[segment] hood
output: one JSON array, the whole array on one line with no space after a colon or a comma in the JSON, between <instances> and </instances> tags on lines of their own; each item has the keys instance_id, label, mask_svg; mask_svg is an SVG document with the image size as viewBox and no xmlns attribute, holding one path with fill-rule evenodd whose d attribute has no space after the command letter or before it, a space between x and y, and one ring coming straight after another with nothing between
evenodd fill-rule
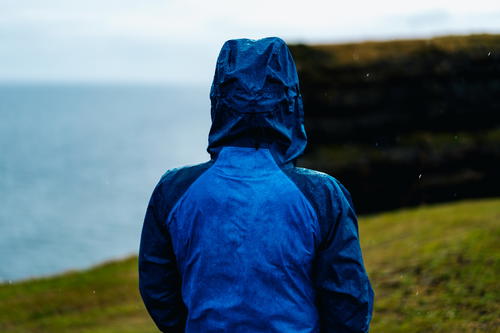
<instances>
[{"instance_id":1,"label":"hood","mask_svg":"<svg viewBox=\"0 0 500 333\"><path fill-rule=\"evenodd\" d=\"M295 161L303 152L307 143L304 125L303 107L295 64L286 43L281 38L271 37L258 40L242 39L229 40L223 45L218 58L213 82L210 93L212 126L210 130L208 151L214 159L224 146L252 147L258 148L263 147L269 148L278 165Z\"/></svg>"}]
</instances>

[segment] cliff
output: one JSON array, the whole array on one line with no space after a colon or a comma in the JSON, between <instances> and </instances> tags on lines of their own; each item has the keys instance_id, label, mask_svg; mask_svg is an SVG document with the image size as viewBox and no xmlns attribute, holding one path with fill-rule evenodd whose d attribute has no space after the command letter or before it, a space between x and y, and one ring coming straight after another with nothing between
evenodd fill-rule
<instances>
[{"instance_id":1,"label":"cliff","mask_svg":"<svg viewBox=\"0 0 500 333\"><path fill-rule=\"evenodd\" d=\"M352 193L358 212L371 212L430 202L450 201L465 198L496 196L500 195L500 125L500 35L444 36L426 40L408 40L330 45L292 45L291 50L297 62L306 115L306 126L309 137L309 147L300 165L317 169L331 174L343 182Z\"/></svg>"}]
</instances>

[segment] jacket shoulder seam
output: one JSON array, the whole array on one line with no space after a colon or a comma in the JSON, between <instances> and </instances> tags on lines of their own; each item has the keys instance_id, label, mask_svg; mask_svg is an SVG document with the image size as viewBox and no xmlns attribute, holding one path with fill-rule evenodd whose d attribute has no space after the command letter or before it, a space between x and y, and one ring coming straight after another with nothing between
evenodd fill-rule
<instances>
[{"instance_id":1,"label":"jacket shoulder seam","mask_svg":"<svg viewBox=\"0 0 500 333\"><path fill-rule=\"evenodd\" d=\"M319 237L317 241L316 247L320 245L321 232L320 221L320 217L319 213L311 202L310 200L303 192L295 182L290 177L287 173L283 171L283 169L282 168L281 172L288 180L292 185L299 193L313 213L315 218L315 226Z\"/></svg>"},{"instance_id":2,"label":"jacket shoulder seam","mask_svg":"<svg viewBox=\"0 0 500 333\"><path fill-rule=\"evenodd\" d=\"M171 203L170 208L166 213L166 216L162 222L166 226L168 220L172 211L176 207L178 202L183 198L188 190L193 184L198 179L207 171L212 167L214 161L209 161L203 163L191 165L184 166L167 170L162 176L159 181L157 187L165 186L169 181L178 179L180 173L185 172L189 172L190 169L199 167L203 169L206 165L206 168L193 178L183 190L182 192L175 201ZM158 193L162 201L165 202L167 199L164 194L163 191L159 190Z\"/></svg>"},{"instance_id":3,"label":"jacket shoulder seam","mask_svg":"<svg viewBox=\"0 0 500 333\"><path fill-rule=\"evenodd\" d=\"M196 184L203 175L211 169L214 165L213 161L212 161L205 163L208 167L204 170L192 180L190 184L186 187L182 193L175 202L169 212L165 219L164 223L168 226L172 215L176 210L178 207L180 203L187 194L192 187ZM183 168L189 168L189 166L185 167ZM195 165L198 166L202 166L200 165Z\"/></svg>"}]
</instances>

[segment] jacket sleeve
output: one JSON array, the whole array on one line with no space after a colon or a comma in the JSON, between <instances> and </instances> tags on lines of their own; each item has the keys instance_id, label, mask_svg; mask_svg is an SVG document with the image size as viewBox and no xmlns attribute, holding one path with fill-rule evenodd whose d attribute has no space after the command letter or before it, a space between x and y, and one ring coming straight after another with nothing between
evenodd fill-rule
<instances>
[{"instance_id":1,"label":"jacket sleeve","mask_svg":"<svg viewBox=\"0 0 500 333\"><path fill-rule=\"evenodd\" d=\"M147 208L142 231L139 254L139 289L146 308L158 328L163 332L183 332L186 319L186 309L181 297L181 279L178 271L170 237L166 225L166 215L164 201L158 185L154 190Z\"/></svg>"},{"instance_id":2,"label":"jacket sleeve","mask_svg":"<svg viewBox=\"0 0 500 333\"><path fill-rule=\"evenodd\" d=\"M359 239L357 219L350 194L341 183L335 180L332 188L330 201L332 205L329 210L332 216L328 222L325 235L317 252L314 276L317 293L317 301L322 333L368 332L371 319L374 294L364 267Z\"/></svg>"}]
</instances>

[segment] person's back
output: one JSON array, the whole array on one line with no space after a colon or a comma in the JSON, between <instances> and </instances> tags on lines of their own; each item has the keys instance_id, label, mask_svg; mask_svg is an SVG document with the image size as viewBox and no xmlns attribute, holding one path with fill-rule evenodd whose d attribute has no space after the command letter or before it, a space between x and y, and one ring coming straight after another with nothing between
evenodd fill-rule
<instances>
[{"instance_id":1,"label":"person's back","mask_svg":"<svg viewBox=\"0 0 500 333\"><path fill-rule=\"evenodd\" d=\"M163 176L153 192L144 223L139 257L140 289L145 305L160 330L170 332L367 332L371 317L373 293L364 268L359 245L356 217L349 193L335 178L312 170L297 168L293 165L306 146L302 106L295 66L285 43L276 37L259 40L230 40L224 45L219 56L211 93L212 107L212 126L209 138L210 161L199 165L170 170Z\"/></svg>"}]
</instances>

